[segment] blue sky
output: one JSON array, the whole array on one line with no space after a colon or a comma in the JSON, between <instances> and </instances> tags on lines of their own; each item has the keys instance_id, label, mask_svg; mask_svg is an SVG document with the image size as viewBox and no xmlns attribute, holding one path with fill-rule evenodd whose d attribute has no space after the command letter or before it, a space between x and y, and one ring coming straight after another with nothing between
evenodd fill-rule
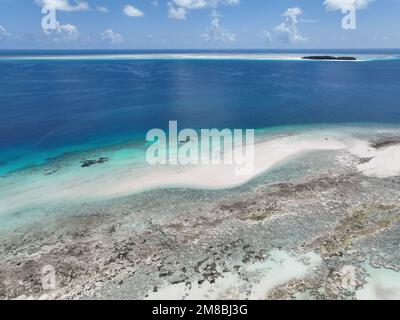
<instances>
[{"instance_id":1,"label":"blue sky","mask_svg":"<svg viewBox=\"0 0 400 320\"><path fill-rule=\"evenodd\" d=\"M15 48L116 49L164 49L185 48L189 49L234 48L394 48L400 48L400 0L168 0L31 0L0 0L0 48ZM56 9L56 23L51 30L42 30L42 8L46 4ZM350 5L355 8L356 18L356 30L346 30L342 28L343 10Z\"/></svg>"}]
</instances>

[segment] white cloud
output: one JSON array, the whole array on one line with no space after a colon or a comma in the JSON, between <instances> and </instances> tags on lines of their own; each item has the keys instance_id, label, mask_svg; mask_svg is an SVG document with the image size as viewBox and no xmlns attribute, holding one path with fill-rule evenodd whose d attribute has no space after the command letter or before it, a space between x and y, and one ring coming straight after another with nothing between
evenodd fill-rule
<instances>
[{"instance_id":1,"label":"white cloud","mask_svg":"<svg viewBox=\"0 0 400 320\"><path fill-rule=\"evenodd\" d=\"M201 9L209 7L214 8L215 8L220 5L235 5L240 3L240 0L172 0L178 7L182 7L188 9Z\"/></svg>"},{"instance_id":2,"label":"white cloud","mask_svg":"<svg viewBox=\"0 0 400 320\"><path fill-rule=\"evenodd\" d=\"M338 10L342 10L342 8L349 7L349 6L353 7L357 9L366 9L369 4L370 3L374 1L375 0L324 0L324 5L326 6L327 10L331 10L333 11Z\"/></svg>"},{"instance_id":3,"label":"white cloud","mask_svg":"<svg viewBox=\"0 0 400 320\"><path fill-rule=\"evenodd\" d=\"M58 22L56 22L56 29L44 30L43 31L52 41L57 42L63 41L66 42L77 40L79 38L79 34L78 30L76 26L71 24L67 24L63 25Z\"/></svg>"},{"instance_id":4,"label":"white cloud","mask_svg":"<svg viewBox=\"0 0 400 320\"><path fill-rule=\"evenodd\" d=\"M112 29L108 29L101 33L102 40L106 40L113 44L122 43L123 41L123 36L120 34L116 32L115 33Z\"/></svg>"},{"instance_id":5,"label":"white cloud","mask_svg":"<svg viewBox=\"0 0 400 320\"><path fill-rule=\"evenodd\" d=\"M201 9L210 6L210 1L204 0L172 0L176 6L187 9Z\"/></svg>"},{"instance_id":6,"label":"white cloud","mask_svg":"<svg viewBox=\"0 0 400 320\"><path fill-rule=\"evenodd\" d=\"M1 25L0 26L0 40L3 39L8 38L12 36L12 34L6 30L6 28Z\"/></svg>"},{"instance_id":7,"label":"white cloud","mask_svg":"<svg viewBox=\"0 0 400 320\"><path fill-rule=\"evenodd\" d=\"M307 39L302 36L299 32L297 28L298 21L297 17L302 14L302 10L298 7L289 8L288 10L282 14L286 19L286 20L274 28L274 30L277 36L278 40L288 43L297 43L306 41Z\"/></svg>"},{"instance_id":8,"label":"white cloud","mask_svg":"<svg viewBox=\"0 0 400 320\"><path fill-rule=\"evenodd\" d=\"M186 9L182 7L176 7L170 2L168 2L168 17L174 19L182 20L186 19L187 13L187 9Z\"/></svg>"},{"instance_id":9,"label":"white cloud","mask_svg":"<svg viewBox=\"0 0 400 320\"><path fill-rule=\"evenodd\" d=\"M143 17L144 15L144 13L143 12L132 5L126 5L123 10L124 14L130 17Z\"/></svg>"},{"instance_id":10,"label":"white cloud","mask_svg":"<svg viewBox=\"0 0 400 320\"><path fill-rule=\"evenodd\" d=\"M76 0L72 1L74 3L72 4L71 5L70 0L35 0L36 4L43 7L44 6L48 5L53 6L56 10L63 11L71 12L74 11L80 11L89 10L90 8L88 3L84 1L80 1Z\"/></svg>"},{"instance_id":11,"label":"white cloud","mask_svg":"<svg viewBox=\"0 0 400 320\"><path fill-rule=\"evenodd\" d=\"M109 9L107 7L103 6L98 6L96 7L97 11L104 13L108 13L109 11Z\"/></svg>"},{"instance_id":12,"label":"white cloud","mask_svg":"<svg viewBox=\"0 0 400 320\"><path fill-rule=\"evenodd\" d=\"M235 42L236 40L236 34L234 34L225 29L220 26L220 16L214 11L213 10L212 16L213 18L211 22L209 27L206 29L205 33L200 36L207 42L221 43L226 42Z\"/></svg>"},{"instance_id":13,"label":"white cloud","mask_svg":"<svg viewBox=\"0 0 400 320\"><path fill-rule=\"evenodd\" d=\"M262 33L262 37L264 38L266 43L270 43L272 41L272 37L271 33L266 30L265 29Z\"/></svg>"},{"instance_id":14,"label":"white cloud","mask_svg":"<svg viewBox=\"0 0 400 320\"><path fill-rule=\"evenodd\" d=\"M168 10L170 18L179 19L185 19L190 10L194 10L210 8L214 9L221 5L236 5L240 3L240 0L171 0L168 4Z\"/></svg>"},{"instance_id":15,"label":"white cloud","mask_svg":"<svg viewBox=\"0 0 400 320\"><path fill-rule=\"evenodd\" d=\"M288 8L287 11L282 14L282 16L291 18L291 19L297 23L297 16L302 14L302 10L298 7L294 7L292 8Z\"/></svg>"}]
</instances>

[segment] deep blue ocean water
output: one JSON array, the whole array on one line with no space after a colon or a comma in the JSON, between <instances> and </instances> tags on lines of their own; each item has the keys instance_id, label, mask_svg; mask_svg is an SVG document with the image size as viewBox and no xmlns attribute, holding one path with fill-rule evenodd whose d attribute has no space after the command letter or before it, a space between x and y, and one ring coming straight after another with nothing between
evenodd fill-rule
<instances>
[{"instance_id":1,"label":"deep blue ocean water","mask_svg":"<svg viewBox=\"0 0 400 320\"><path fill-rule=\"evenodd\" d=\"M213 60L70 60L0 60L0 174L42 161L51 156L92 146L96 144L116 143L134 137L141 139L150 128L167 128L169 120L177 120L181 128L266 128L274 126L325 123L363 123L367 122L400 123L400 60L382 60L359 62L291 61ZM0 52L0 56L28 54L28 52ZM50 54L45 52L29 52L29 54Z\"/></svg>"}]
</instances>

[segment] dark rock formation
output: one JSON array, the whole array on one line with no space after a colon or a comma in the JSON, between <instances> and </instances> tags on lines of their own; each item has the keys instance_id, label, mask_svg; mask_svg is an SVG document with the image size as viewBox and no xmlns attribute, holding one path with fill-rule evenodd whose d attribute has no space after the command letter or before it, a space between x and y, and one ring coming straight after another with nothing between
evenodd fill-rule
<instances>
[{"instance_id":1,"label":"dark rock formation","mask_svg":"<svg viewBox=\"0 0 400 320\"><path fill-rule=\"evenodd\" d=\"M98 159L92 160L86 160L82 161L81 167L83 168L90 167L97 164L102 164L108 161L110 159L106 158L103 157Z\"/></svg>"}]
</instances>

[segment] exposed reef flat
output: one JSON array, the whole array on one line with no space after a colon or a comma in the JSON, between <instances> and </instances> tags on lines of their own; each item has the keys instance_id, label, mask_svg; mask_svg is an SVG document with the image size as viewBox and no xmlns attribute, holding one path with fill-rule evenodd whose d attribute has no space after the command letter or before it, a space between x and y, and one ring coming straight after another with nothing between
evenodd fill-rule
<instances>
[{"instance_id":1,"label":"exposed reef flat","mask_svg":"<svg viewBox=\"0 0 400 320\"><path fill-rule=\"evenodd\" d=\"M12 217L17 220L41 210L42 218L25 224L12 230L2 230L0 238L0 298L7 299L106 299L193 299L369 299L400 299L399 273L400 269L400 176L395 173L382 177L366 174L358 168L361 162L369 163L367 152L373 158L379 153L397 146L389 143L395 135L381 136L364 142L366 147L357 146L349 150L319 150L289 159L249 182L231 189L211 190L198 190L182 188L162 188L113 199L44 206L32 211L17 210ZM50 288L43 287L43 270L55 270L55 286Z\"/></svg>"},{"instance_id":2,"label":"exposed reef flat","mask_svg":"<svg viewBox=\"0 0 400 320\"><path fill-rule=\"evenodd\" d=\"M343 56L339 57L331 56L304 56L306 57L302 57L302 59L307 60L331 60L348 61L355 61L358 59L354 57Z\"/></svg>"}]
</instances>

